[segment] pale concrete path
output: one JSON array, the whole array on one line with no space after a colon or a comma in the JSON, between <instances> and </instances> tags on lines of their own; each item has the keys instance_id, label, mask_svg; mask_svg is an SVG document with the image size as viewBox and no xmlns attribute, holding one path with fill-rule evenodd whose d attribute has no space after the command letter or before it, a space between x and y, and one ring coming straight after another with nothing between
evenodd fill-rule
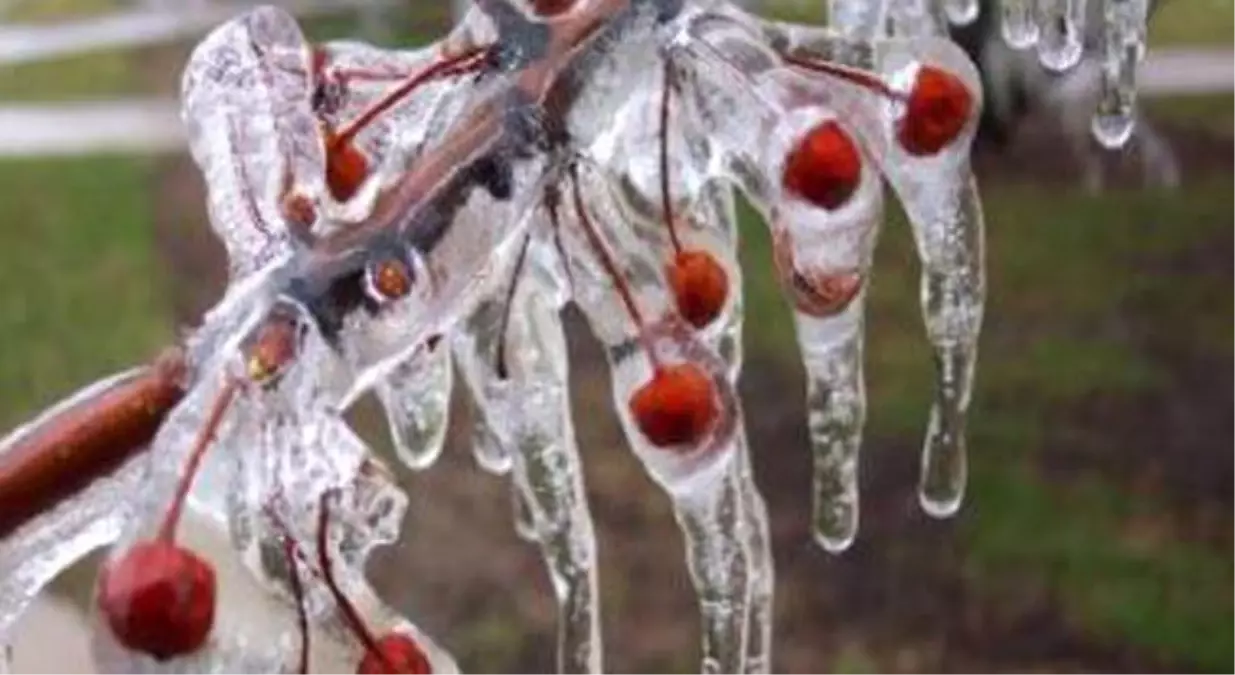
<instances>
[{"instance_id":1,"label":"pale concrete path","mask_svg":"<svg viewBox=\"0 0 1235 675\"><path fill-rule=\"evenodd\" d=\"M108 15L40 25L0 24L0 64L7 66L34 61L49 60L94 51L110 49L124 49L166 42L199 34L234 16L247 5L274 4L300 16L345 10L370 9L386 4L390 0L268 0L264 3L208 2L201 0L181 0L162 7L141 7Z\"/></svg>"},{"instance_id":2,"label":"pale concrete path","mask_svg":"<svg viewBox=\"0 0 1235 675\"><path fill-rule=\"evenodd\" d=\"M132 99L108 102L57 104L22 104L0 105L0 156L33 156L66 155L100 152L165 152L183 149L185 140L176 100ZM1235 87L1235 52L1214 50L1158 50L1150 53L1140 72L1141 90L1148 97L1232 92Z\"/></svg>"}]
</instances>

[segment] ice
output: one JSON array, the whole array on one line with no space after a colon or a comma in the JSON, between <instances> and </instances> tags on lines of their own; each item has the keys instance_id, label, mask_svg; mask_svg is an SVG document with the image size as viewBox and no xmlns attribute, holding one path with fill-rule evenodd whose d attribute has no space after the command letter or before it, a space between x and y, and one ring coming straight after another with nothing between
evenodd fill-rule
<instances>
[{"instance_id":1,"label":"ice","mask_svg":"<svg viewBox=\"0 0 1235 675\"><path fill-rule=\"evenodd\" d=\"M32 519L5 533L0 540L0 644L10 643L9 631L37 594L62 571L92 551L111 542L118 536L124 519L125 496L132 494L140 484L143 463L139 452L118 465L110 474L95 481L72 497L65 499ZM110 376L80 390L8 435L0 444L0 459L14 459L7 454L21 451L23 444L51 431L51 423L66 412L82 408L133 381L143 373L141 368Z\"/></svg>"},{"instance_id":2,"label":"ice","mask_svg":"<svg viewBox=\"0 0 1235 675\"><path fill-rule=\"evenodd\" d=\"M825 548L839 551L853 542L858 522L858 455L866 406L862 373L865 288L882 213L882 181L886 179L905 207L922 262L922 304L939 376L922 458L921 502L929 514L948 515L959 506L965 479L964 430L984 301L982 214L967 157L981 102L977 74L959 49L937 34L943 18L971 21L975 0L830 0L830 29L763 21L726 2L585 0L557 19L541 20L504 1L489 0L473 11L445 39L420 49L388 52L350 40L310 46L287 13L264 7L223 25L195 50L184 77L184 113L194 157L205 175L212 226L229 251L231 280L224 297L185 342L190 370L185 397L167 417L143 461L114 475L132 492L121 520L114 495L74 516L52 510L4 542L19 548L48 535L64 546L13 568L0 608L14 613L69 559L114 538L113 561L138 541L168 534L215 566L221 588L213 632L203 648L165 663L124 650L96 616L95 653L105 671L285 671L299 669L302 601L316 670L351 671L374 638L396 630L416 638L440 673L458 671L448 652L379 599L363 574L370 552L398 538L408 498L342 415L371 390L385 406L401 463L427 469L442 450L455 367L476 405L475 449L481 468L511 475L512 510L520 536L539 545L559 608L558 667L564 672L600 672L601 648L596 546L569 403L569 370L560 310L573 300L608 353L614 404L629 445L649 476L671 498L700 605L704 672L771 671L774 573L766 506L757 488L738 395L743 318L734 190L743 191L771 227L778 277L792 305L807 380L808 425L815 467L812 533ZM860 168L856 191L840 205L809 204L785 188L786 157L815 125L827 121L857 144ZM957 77L974 103L957 136L929 152L906 150L911 86L930 67ZM1008 0L1004 9L1026 45L1041 28L1040 52L1066 67L1085 7L1081 0ZM1113 113L1130 113L1139 0L1114 3L1107 66ZM703 254L727 285L706 319L678 307L676 265L684 254ZM325 166L342 147L328 138L351 129L365 169L354 195L327 186ZM498 41L468 68L391 98L440 64ZM191 484L183 480L193 448L206 448ZM184 485L189 493L183 523L171 518ZM259 339L280 326L287 343Z\"/></svg>"},{"instance_id":3,"label":"ice","mask_svg":"<svg viewBox=\"0 0 1235 675\"><path fill-rule=\"evenodd\" d=\"M980 10L980 4L979 0L942 0L945 14L950 22L957 25L968 25L975 21L978 17Z\"/></svg>"},{"instance_id":4,"label":"ice","mask_svg":"<svg viewBox=\"0 0 1235 675\"><path fill-rule=\"evenodd\" d=\"M1024 49L1036 44L1040 36L1040 28L1036 14L1036 7L1038 0L1001 0L1002 23L1001 24L1002 34L1007 44L1016 49Z\"/></svg>"},{"instance_id":5,"label":"ice","mask_svg":"<svg viewBox=\"0 0 1235 675\"><path fill-rule=\"evenodd\" d=\"M1110 149L1122 148L1131 137L1135 121L1136 91L1136 69L1145 54L1147 0L1107 0L1105 7L1105 32L1100 99L1092 124L1093 136L1104 146Z\"/></svg>"},{"instance_id":6,"label":"ice","mask_svg":"<svg viewBox=\"0 0 1235 675\"><path fill-rule=\"evenodd\" d=\"M924 448L922 498L924 509L936 515L950 514L959 503L965 474L963 430L982 311L984 291L981 213L966 156L978 110L976 106L959 138L937 156L917 157L907 154L894 139L898 107L867 88L838 81L824 90L774 66L743 73L742 64L726 60L718 50L688 44L684 50L697 60L697 68L721 81L741 77L751 78L752 103L766 107L764 133L732 149L752 155L737 163L752 163L760 167L736 172L737 177L778 175L779 160L802 127L795 127L794 119L818 120L827 114L817 106L830 107L857 135L869 157L890 181L910 217L923 262L923 310L939 367L936 400ZM893 90L905 91L921 64L933 64L960 76L976 101L980 101L977 73L955 46L940 38L916 37L876 40L872 58L877 71ZM862 406L849 403L860 398L860 370L853 365L859 357L854 337L840 362L850 364L840 372L817 361L815 365L831 379L850 382L842 389L851 392L834 411L852 442L838 447L856 448ZM841 271L855 266L868 252L861 236L831 237L827 246L799 244L815 266ZM819 486L824 493L852 494L853 466L850 450L837 453L834 460L820 460ZM820 539L831 547L843 547L854 511L824 497L819 503L838 505L838 509L819 509ZM835 37L821 31L798 29L783 33L786 44L813 47L819 52L836 54ZM776 189L763 181L748 181L742 186L765 212L786 214L791 221L800 208L771 208ZM822 414L812 426L821 440L838 429L828 414ZM820 345L844 332L809 327L823 336L812 340ZM818 399L812 410L827 411L826 401ZM849 230L857 233L874 231L851 223ZM817 400L826 388L816 386L812 393ZM804 341L804 352L809 353L809 341Z\"/></svg>"},{"instance_id":7,"label":"ice","mask_svg":"<svg viewBox=\"0 0 1235 675\"><path fill-rule=\"evenodd\" d=\"M1042 4L1042 30L1038 45L1039 60L1047 68L1056 72L1061 72L1071 68L1079 62L1083 54L1083 40L1085 24L1087 0L1040 0Z\"/></svg>"},{"instance_id":8,"label":"ice","mask_svg":"<svg viewBox=\"0 0 1235 675\"><path fill-rule=\"evenodd\" d=\"M567 350L559 312L570 295L555 244L553 224L543 208L523 251L516 258L504 284L469 319L455 341L458 359L496 444L507 448L513 460L512 478L517 512L525 508L524 537L540 545L558 605L558 669L564 673L601 672L602 653L595 541L569 405Z\"/></svg>"},{"instance_id":9,"label":"ice","mask_svg":"<svg viewBox=\"0 0 1235 675\"><path fill-rule=\"evenodd\" d=\"M192 154L206 179L210 222L228 251L232 279L243 277L290 250L294 238L303 234L288 225L278 207L285 187L312 195L322 192L324 181L324 154L311 108L306 44L293 18L281 10L264 6L216 28L194 51L185 69L182 87L183 113Z\"/></svg>"},{"instance_id":10,"label":"ice","mask_svg":"<svg viewBox=\"0 0 1235 675\"><path fill-rule=\"evenodd\" d=\"M385 410L396 452L404 465L414 470L424 470L433 465L444 447L449 418L453 371L449 348L443 344L426 345L411 358L397 367L374 388Z\"/></svg>"}]
</instances>

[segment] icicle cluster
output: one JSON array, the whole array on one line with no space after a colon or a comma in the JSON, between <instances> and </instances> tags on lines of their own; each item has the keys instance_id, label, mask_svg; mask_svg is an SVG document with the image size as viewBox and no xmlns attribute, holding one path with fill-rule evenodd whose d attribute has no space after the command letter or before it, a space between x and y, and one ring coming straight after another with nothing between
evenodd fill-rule
<instances>
[{"instance_id":1,"label":"icicle cluster","mask_svg":"<svg viewBox=\"0 0 1235 675\"><path fill-rule=\"evenodd\" d=\"M1153 0L999 0L1001 34L1008 45L1017 49L1036 48L1040 63L1051 71L1062 72L1078 65L1087 49L1098 53L1101 63L1101 88L1098 106L1092 121L1093 136L1104 146L1111 149L1122 148L1131 137L1136 117L1136 69L1146 54L1147 22ZM941 2L941 11L952 23L960 25L972 22L978 16L979 0L927 0ZM857 1L833 0L836 5L897 5L905 0L877 0L867 3ZM1086 33L1087 25L1098 26Z\"/></svg>"},{"instance_id":2,"label":"icicle cluster","mask_svg":"<svg viewBox=\"0 0 1235 675\"><path fill-rule=\"evenodd\" d=\"M192 152L207 181L210 222L230 253L230 287L185 344L184 394L142 456L0 542L0 635L47 580L90 549L111 541L114 550L100 573L94 642L100 668L126 672L290 672L324 668L379 672L452 672L451 655L377 597L362 572L370 550L397 537L407 500L341 413L370 390L384 405L399 457L410 469L429 469L442 450L455 368L480 411L473 442L479 466L511 478L520 534L541 549L560 609L559 664L564 672L598 672L602 666L595 543L572 420L561 309L574 302L609 351L614 403L631 449L674 504L702 614L704 672L765 672L771 668L773 572L766 508L754 480L736 385L742 365L742 305L734 190L739 190L761 211L774 237L776 270L796 316L814 461L814 538L830 551L846 549L858 532L858 453L864 421L863 312L887 181L908 214L922 262L922 311L939 373L922 455L920 501L930 515L949 516L960 506L966 475L964 430L984 301L983 221L968 155L981 98L976 72L958 48L938 33L927 0L835 1L831 28L766 22L722 1L587 0L522 4L485 0L446 38L421 50L391 51L351 42L310 45L292 18L276 8L258 8L218 28L195 50L184 75L183 104ZM131 374L97 384L5 440L1 453L66 407L87 403ZM949 17L971 17L971 0L949 0Z\"/></svg>"}]
</instances>

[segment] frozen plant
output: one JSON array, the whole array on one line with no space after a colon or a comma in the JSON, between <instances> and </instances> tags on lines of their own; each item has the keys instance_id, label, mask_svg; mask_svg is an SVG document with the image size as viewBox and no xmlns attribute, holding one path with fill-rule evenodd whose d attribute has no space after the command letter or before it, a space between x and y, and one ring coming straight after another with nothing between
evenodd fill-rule
<instances>
[{"instance_id":1,"label":"frozen plant","mask_svg":"<svg viewBox=\"0 0 1235 675\"><path fill-rule=\"evenodd\" d=\"M632 451L673 502L702 616L702 670L759 673L771 668L773 566L764 502L755 484L736 386L742 363L742 305L734 190L742 192L762 213L775 241L774 266L796 316L814 460L814 538L832 552L847 548L858 530L858 456L864 419L863 310L887 183L908 214L922 262L921 306L938 373L921 464L920 503L933 516L950 516L961 503L966 475L964 437L984 296L982 212L968 157L981 99L976 72L960 50L920 21L931 8L913 1L836 3L835 24L825 28L766 21L720 0L482 0L444 39L418 50L385 50L352 41L310 45L290 15L261 7L220 26L197 47L185 69L181 98L193 156L206 178L210 221L229 253L229 288L194 331L151 364L92 384L11 434L0 447L0 639L33 596L58 572L97 546L112 546L98 576L93 645L100 668L126 672L297 672L340 665L363 672L450 672L452 656L375 594L362 571L370 551L398 537L407 499L342 414L367 391L384 403L400 459L412 469L428 469L441 451L454 368L481 411L474 436L480 466L510 475L521 535L540 546L560 608L559 665L564 672L602 669L595 544L573 427L560 310L574 302L608 352L615 408Z\"/></svg>"}]
</instances>

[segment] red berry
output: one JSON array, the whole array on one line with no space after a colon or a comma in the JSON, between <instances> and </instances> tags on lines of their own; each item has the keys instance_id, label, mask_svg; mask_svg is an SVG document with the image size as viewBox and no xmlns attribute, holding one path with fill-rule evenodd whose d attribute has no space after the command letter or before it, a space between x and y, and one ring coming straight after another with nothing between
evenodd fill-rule
<instances>
[{"instance_id":1,"label":"red berry","mask_svg":"<svg viewBox=\"0 0 1235 675\"><path fill-rule=\"evenodd\" d=\"M326 158L326 182L332 196L338 201L345 202L352 198L368 175L368 162L364 154L349 140L341 140L332 132L327 131L325 136Z\"/></svg>"},{"instance_id":2,"label":"red berry","mask_svg":"<svg viewBox=\"0 0 1235 675\"><path fill-rule=\"evenodd\" d=\"M537 16L546 17L557 15L571 8L575 0L533 0L533 10Z\"/></svg>"},{"instance_id":3,"label":"red berry","mask_svg":"<svg viewBox=\"0 0 1235 675\"><path fill-rule=\"evenodd\" d=\"M828 209L836 209L845 203L857 189L861 176L862 165L859 152L854 142L835 120L827 120L814 127L801 138L786 159L782 180L785 189L816 206Z\"/></svg>"},{"instance_id":4,"label":"red berry","mask_svg":"<svg viewBox=\"0 0 1235 675\"><path fill-rule=\"evenodd\" d=\"M719 315L725 304L728 292L728 279L725 270L710 252L696 250L679 252L667 272L679 314L696 328L702 328L708 325Z\"/></svg>"},{"instance_id":5,"label":"red berry","mask_svg":"<svg viewBox=\"0 0 1235 675\"><path fill-rule=\"evenodd\" d=\"M944 70L931 66L922 66L918 72L906 103L906 111L898 126L898 140L909 154L920 156L936 154L956 138L968 121L974 104L970 91L958 77Z\"/></svg>"},{"instance_id":6,"label":"red berry","mask_svg":"<svg viewBox=\"0 0 1235 675\"><path fill-rule=\"evenodd\" d=\"M161 661L195 651L203 645L212 630L215 610L216 584L214 571L207 562L190 551L164 540L151 540L137 543L120 558L110 562L103 568L98 598L99 607L116 639L127 648L148 654Z\"/></svg>"},{"instance_id":7,"label":"red berry","mask_svg":"<svg viewBox=\"0 0 1235 675\"><path fill-rule=\"evenodd\" d=\"M380 655L370 651L363 657L357 669L358 674L363 675L385 673L396 673L414 675L426 675L432 673L430 662L425 654L411 637L400 633L389 633L376 641Z\"/></svg>"},{"instance_id":8,"label":"red berry","mask_svg":"<svg viewBox=\"0 0 1235 675\"><path fill-rule=\"evenodd\" d=\"M638 428L652 444L659 447L694 443L701 439L712 425L719 413L715 388L711 378L699 367L690 362L658 368L651 380L638 389L630 399L629 405Z\"/></svg>"}]
</instances>

